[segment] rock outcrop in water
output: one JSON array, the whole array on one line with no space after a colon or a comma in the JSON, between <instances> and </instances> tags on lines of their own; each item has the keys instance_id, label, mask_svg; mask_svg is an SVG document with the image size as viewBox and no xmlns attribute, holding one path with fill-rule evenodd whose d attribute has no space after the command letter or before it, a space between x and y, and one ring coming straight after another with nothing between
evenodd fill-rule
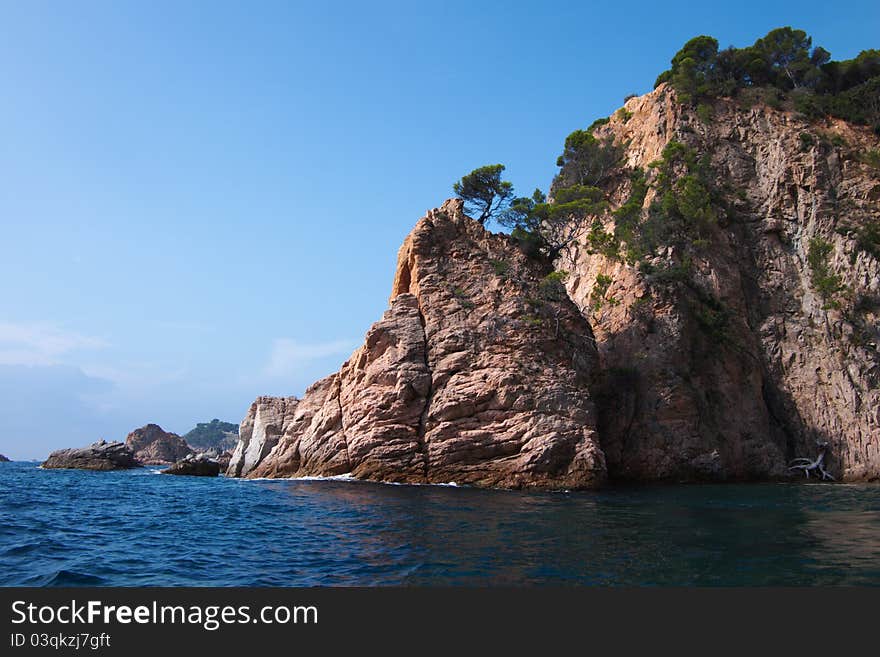
<instances>
[{"instance_id":1,"label":"rock outcrop in water","mask_svg":"<svg viewBox=\"0 0 880 657\"><path fill-rule=\"evenodd\" d=\"M231 462L232 452L228 450L222 451L216 448L211 448L202 452L198 452L196 456L204 455L206 457L217 462L220 466L221 471L225 472L228 468Z\"/></svg>"},{"instance_id":2,"label":"rock outcrop in water","mask_svg":"<svg viewBox=\"0 0 880 657\"><path fill-rule=\"evenodd\" d=\"M159 426L155 424L149 424L131 432L127 437L125 443L133 452L137 461L143 465L169 465L189 455L195 453L178 434L166 432Z\"/></svg>"},{"instance_id":3,"label":"rock outcrop in water","mask_svg":"<svg viewBox=\"0 0 880 657\"><path fill-rule=\"evenodd\" d=\"M221 464L216 460L211 458L205 454L190 454L173 464L168 468L162 471L162 474L215 477L219 475L221 470Z\"/></svg>"},{"instance_id":4,"label":"rock outcrop in water","mask_svg":"<svg viewBox=\"0 0 880 657\"><path fill-rule=\"evenodd\" d=\"M621 166L602 186L610 206L601 227L614 235L620 209L633 197L636 168L644 172L648 191L625 216L663 218L654 164L674 142L694 153L713 190L713 221L685 243L642 253L638 262L601 252L581 238L552 264L570 273L561 292L543 267L525 257L506 236L491 234L463 214L460 202L450 201L420 220L401 248L389 311L369 330L364 344L338 372L309 387L303 399L259 397L248 413L228 472L229 476L278 477L351 473L356 477L397 482L456 482L484 486L559 488L592 487L606 480L734 480L775 478L801 474L788 468L794 458L815 459L816 443L823 445L823 465L836 479L880 479L880 262L880 141L871 131L836 120L813 122L768 106L742 107L730 99L711 103L712 118L678 102L668 85L627 102L625 110L594 130L597 137L612 137L622 150ZM677 165L668 173L680 180L687 172ZM681 202L708 202L692 196Z\"/></svg>"},{"instance_id":5,"label":"rock outcrop in water","mask_svg":"<svg viewBox=\"0 0 880 657\"><path fill-rule=\"evenodd\" d=\"M591 328L547 270L525 257L506 235L494 235L463 214L461 202L453 199L420 220L401 248L389 309L368 332L364 343L336 373L310 386L302 400L259 398L245 419L229 474L254 477L327 476L349 473L358 478L395 482L464 484L522 488L586 488L602 484L606 469L595 431L596 415L589 387L595 373L596 355ZM268 455L248 461L247 454L257 455L269 448Z\"/></svg>"},{"instance_id":6,"label":"rock outcrop in water","mask_svg":"<svg viewBox=\"0 0 880 657\"><path fill-rule=\"evenodd\" d=\"M73 448L54 451L41 466L46 469L80 469L105 471L135 468L139 466L131 449L121 442L107 442L102 440L83 448Z\"/></svg>"},{"instance_id":7,"label":"rock outcrop in water","mask_svg":"<svg viewBox=\"0 0 880 657\"><path fill-rule=\"evenodd\" d=\"M1 454L0 455L0 462L10 462L10 460L5 456Z\"/></svg>"}]
</instances>

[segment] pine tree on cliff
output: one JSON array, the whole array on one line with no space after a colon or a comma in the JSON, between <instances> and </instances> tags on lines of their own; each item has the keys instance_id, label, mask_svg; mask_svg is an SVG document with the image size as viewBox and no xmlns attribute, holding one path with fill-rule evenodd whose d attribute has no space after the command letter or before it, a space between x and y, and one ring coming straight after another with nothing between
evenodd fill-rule
<instances>
[{"instance_id":1,"label":"pine tree on cliff","mask_svg":"<svg viewBox=\"0 0 880 657\"><path fill-rule=\"evenodd\" d=\"M483 226L490 219L506 209L514 195L512 183L500 179L505 167L500 164L479 167L463 177L453 185L453 192L464 201L466 212L477 219Z\"/></svg>"}]
</instances>

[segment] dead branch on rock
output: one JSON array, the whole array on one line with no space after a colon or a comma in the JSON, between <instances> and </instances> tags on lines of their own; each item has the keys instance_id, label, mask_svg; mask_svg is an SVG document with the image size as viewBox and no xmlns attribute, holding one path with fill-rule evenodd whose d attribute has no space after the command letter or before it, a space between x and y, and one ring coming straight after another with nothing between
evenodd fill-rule
<instances>
[{"instance_id":1,"label":"dead branch on rock","mask_svg":"<svg viewBox=\"0 0 880 657\"><path fill-rule=\"evenodd\" d=\"M818 456L813 460L806 458L797 458L791 461L790 470L803 470L806 478L810 478L810 472L812 471L820 473L820 480L835 480L833 476L825 470L824 463L826 455L830 448L828 442L817 441L817 445L819 450Z\"/></svg>"}]
</instances>

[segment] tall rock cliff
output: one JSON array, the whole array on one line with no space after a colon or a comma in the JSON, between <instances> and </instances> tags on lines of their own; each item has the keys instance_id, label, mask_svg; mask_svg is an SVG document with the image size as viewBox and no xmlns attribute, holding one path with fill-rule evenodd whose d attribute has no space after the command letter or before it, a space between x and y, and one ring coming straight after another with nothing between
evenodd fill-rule
<instances>
[{"instance_id":1,"label":"tall rock cliff","mask_svg":"<svg viewBox=\"0 0 880 657\"><path fill-rule=\"evenodd\" d=\"M454 482L484 486L559 488L594 487L606 480L743 480L794 476L787 467L792 458L814 456L826 442L829 472L842 479L880 478L880 263L880 143L871 131L834 120L809 122L787 111L722 99L696 110L678 102L670 87L631 100L593 135L620 148L620 162L600 185L609 205L590 233L619 241L612 252L585 234L548 266L526 257L508 236L492 234L464 215L459 201L450 201L420 220L401 248L389 309L340 371L312 385L301 400L261 398L249 409L228 475L256 477L352 474L361 478L398 482ZM700 223L695 233L673 222L671 211Z\"/></svg>"},{"instance_id":2,"label":"tall rock cliff","mask_svg":"<svg viewBox=\"0 0 880 657\"><path fill-rule=\"evenodd\" d=\"M599 486L605 479L605 462L596 435L596 414L589 387L596 372L596 352L590 327L551 272L524 256L508 236L492 234L463 214L461 202L452 199L420 220L401 248L388 311L368 332L364 343L336 373L310 386L302 400L259 398L241 426L241 438L228 474L259 477L352 475L359 478L394 482L467 484L500 487L581 488ZM270 447L266 457L247 461L244 456Z\"/></svg>"},{"instance_id":3,"label":"tall rock cliff","mask_svg":"<svg viewBox=\"0 0 880 657\"><path fill-rule=\"evenodd\" d=\"M619 479L765 478L784 474L791 458L817 454L816 442L829 442L833 473L848 480L880 477L880 359L877 352L880 303L880 243L880 175L876 158L879 139L869 130L834 120L810 123L792 113L761 106L741 107L733 100L720 100L698 112L678 103L672 90L665 86L634 100L595 132L625 146L626 169L642 168L650 181L668 143L680 142L701 158L725 205L715 222L686 256L673 247L636 265L600 254L583 240L560 259L558 266L571 272L566 284L571 297L590 319L596 336L604 379L601 394L600 431L610 476ZM615 210L632 194L631 178L623 174L607 187ZM610 235L621 215L610 211L603 220ZM690 274L686 285L676 280L686 259ZM649 187L643 214L655 199Z\"/></svg>"}]
</instances>

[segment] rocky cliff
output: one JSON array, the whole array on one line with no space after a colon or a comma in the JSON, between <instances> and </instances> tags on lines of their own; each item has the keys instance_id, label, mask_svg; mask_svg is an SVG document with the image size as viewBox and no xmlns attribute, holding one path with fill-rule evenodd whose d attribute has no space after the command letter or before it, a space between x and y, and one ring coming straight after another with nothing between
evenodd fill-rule
<instances>
[{"instance_id":1,"label":"rocky cliff","mask_svg":"<svg viewBox=\"0 0 880 657\"><path fill-rule=\"evenodd\" d=\"M401 248L389 310L369 331L363 345L339 371L309 388L302 400L259 398L247 413L228 475L257 477L351 474L361 478L400 482L454 482L485 486L561 488L593 487L606 480L733 480L787 477L792 458L816 455L818 443L828 443L826 465L839 479L880 478L880 357L877 350L880 303L880 185L878 139L871 131L834 120L812 123L787 111L722 99L696 109L679 103L670 88L665 85L629 102L594 134L614 141L622 155L614 172L600 184L609 204L592 231L621 241L621 251L598 247L585 235L549 265L527 258L508 236L492 234L464 215L459 201L450 201L420 220ZM687 235L688 223L670 227L672 212L699 222L699 230ZM636 230L646 246L634 249Z\"/></svg>"},{"instance_id":2,"label":"rocky cliff","mask_svg":"<svg viewBox=\"0 0 880 657\"><path fill-rule=\"evenodd\" d=\"M255 402L241 427L241 438L228 473L259 477L352 475L359 478L396 482L473 484L482 486L571 488L593 487L605 481L605 464L596 436L596 414L589 387L595 373L596 353L590 327L550 272L524 256L506 235L494 235L463 214L460 201L452 200L420 220L401 248L388 312L367 333L365 341L339 371L309 387L302 400L261 398Z\"/></svg>"},{"instance_id":3,"label":"rocky cliff","mask_svg":"<svg viewBox=\"0 0 880 657\"><path fill-rule=\"evenodd\" d=\"M595 132L625 146L625 174L637 168L650 172L671 142L681 143L702 159L721 200L716 220L685 255L676 246L636 265L599 254L582 242L565 254L557 265L572 272L566 282L570 296L589 317L596 336L603 374L600 432L610 476L620 479L766 478L784 474L791 458L816 454L816 442L829 442L834 474L849 480L880 477L880 360L877 349L880 302L880 248L876 232L880 215L880 164L865 155L877 154L878 138L869 130L834 120L810 123L794 114L765 106L743 107L732 100L719 100L699 112L677 102L672 90L665 86L634 100ZM623 174L607 187L612 209L619 208L633 191L629 176ZM610 234L621 214L610 212L603 219ZM648 189L643 212L651 205L653 190Z\"/></svg>"},{"instance_id":4,"label":"rocky cliff","mask_svg":"<svg viewBox=\"0 0 880 657\"><path fill-rule=\"evenodd\" d=\"M194 452L178 434L166 432L159 426L155 424L149 424L131 432L126 438L125 445L131 449L136 460L143 465L170 465Z\"/></svg>"},{"instance_id":5,"label":"rocky cliff","mask_svg":"<svg viewBox=\"0 0 880 657\"><path fill-rule=\"evenodd\" d=\"M258 398L250 407L246 416L239 428L239 440L232 454L226 475L238 477L247 475L270 453L286 430L299 402L296 397L278 398L262 396Z\"/></svg>"}]
</instances>

